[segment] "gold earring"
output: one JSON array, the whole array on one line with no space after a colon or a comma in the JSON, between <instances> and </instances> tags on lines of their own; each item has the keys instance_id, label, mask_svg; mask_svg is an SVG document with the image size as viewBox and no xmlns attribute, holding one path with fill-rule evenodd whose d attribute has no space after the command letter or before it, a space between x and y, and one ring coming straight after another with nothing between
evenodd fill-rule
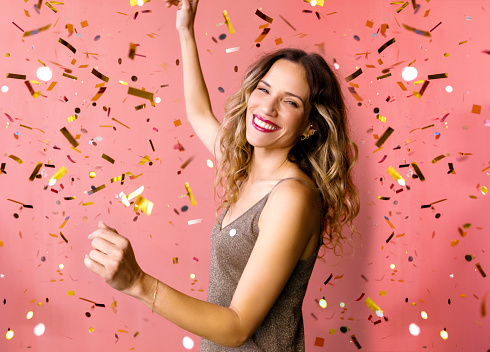
<instances>
[{"instance_id":1,"label":"gold earring","mask_svg":"<svg viewBox=\"0 0 490 352\"><path fill-rule=\"evenodd\" d=\"M307 135L306 136L302 135L301 140L305 140L309 138L310 136L307 132Z\"/></svg>"}]
</instances>

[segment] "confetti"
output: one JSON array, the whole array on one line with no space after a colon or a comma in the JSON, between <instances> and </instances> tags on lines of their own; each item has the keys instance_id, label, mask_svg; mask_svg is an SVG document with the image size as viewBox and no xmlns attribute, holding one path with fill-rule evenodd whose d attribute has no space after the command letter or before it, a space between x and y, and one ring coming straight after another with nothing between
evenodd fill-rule
<instances>
[{"instance_id":1,"label":"confetti","mask_svg":"<svg viewBox=\"0 0 490 352\"><path fill-rule=\"evenodd\" d=\"M379 139L375 144L379 149L385 142L393 132L394 130L390 127L388 127L381 137Z\"/></svg>"},{"instance_id":2,"label":"confetti","mask_svg":"<svg viewBox=\"0 0 490 352\"><path fill-rule=\"evenodd\" d=\"M240 47L236 47L232 48L228 48L225 50L227 54L228 53L239 51Z\"/></svg>"},{"instance_id":3,"label":"confetti","mask_svg":"<svg viewBox=\"0 0 490 352\"><path fill-rule=\"evenodd\" d=\"M135 209L142 209L140 210L148 215L152 215L151 214L153 207L153 203L147 199L139 195L138 195L135 201Z\"/></svg>"},{"instance_id":4,"label":"confetti","mask_svg":"<svg viewBox=\"0 0 490 352\"><path fill-rule=\"evenodd\" d=\"M434 164L441 160L442 159L446 157L445 155L440 155L435 158L431 160L431 163Z\"/></svg>"},{"instance_id":5,"label":"confetti","mask_svg":"<svg viewBox=\"0 0 490 352\"><path fill-rule=\"evenodd\" d=\"M51 26L51 24L49 24L45 26L31 31L24 32L23 37L30 36L37 34L50 28Z\"/></svg>"},{"instance_id":6,"label":"confetti","mask_svg":"<svg viewBox=\"0 0 490 352\"><path fill-rule=\"evenodd\" d=\"M7 73L6 76L8 78L16 79L20 79L24 80L26 79L26 75L17 74L11 73Z\"/></svg>"},{"instance_id":7,"label":"confetti","mask_svg":"<svg viewBox=\"0 0 490 352\"><path fill-rule=\"evenodd\" d=\"M325 346L324 345L325 338L324 340L324 338L316 337L314 344L314 346L321 347Z\"/></svg>"},{"instance_id":8,"label":"confetti","mask_svg":"<svg viewBox=\"0 0 490 352\"><path fill-rule=\"evenodd\" d=\"M475 264L478 270L484 279L487 276L485 272L483 270L483 268L482 268L480 263L477 263Z\"/></svg>"},{"instance_id":9,"label":"confetti","mask_svg":"<svg viewBox=\"0 0 490 352\"><path fill-rule=\"evenodd\" d=\"M10 154L12 155L7 156L10 158L16 161L17 163L22 164L23 162L23 160L14 155Z\"/></svg>"},{"instance_id":10,"label":"confetti","mask_svg":"<svg viewBox=\"0 0 490 352\"><path fill-rule=\"evenodd\" d=\"M185 187L188 193L186 194L189 196L191 203L192 206L195 206L197 203L191 190L190 186L188 182L186 182L185 185Z\"/></svg>"},{"instance_id":11,"label":"confetti","mask_svg":"<svg viewBox=\"0 0 490 352\"><path fill-rule=\"evenodd\" d=\"M109 77L106 76L99 72L94 68L93 69L91 73L97 77L105 82L109 82Z\"/></svg>"},{"instance_id":12,"label":"confetti","mask_svg":"<svg viewBox=\"0 0 490 352\"><path fill-rule=\"evenodd\" d=\"M79 144L66 128L67 127L62 127L64 128L60 129L61 132L74 148L76 148Z\"/></svg>"},{"instance_id":13,"label":"confetti","mask_svg":"<svg viewBox=\"0 0 490 352\"><path fill-rule=\"evenodd\" d=\"M392 232L388 239L386 241L387 244L393 237L394 235L394 232Z\"/></svg>"},{"instance_id":14,"label":"confetti","mask_svg":"<svg viewBox=\"0 0 490 352\"><path fill-rule=\"evenodd\" d=\"M358 349L361 349L362 348L355 336L356 335L352 335L350 336L352 340Z\"/></svg>"},{"instance_id":15,"label":"confetti","mask_svg":"<svg viewBox=\"0 0 490 352\"><path fill-rule=\"evenodd\" d=\"M332 279L333 275L333 273L330 274L330 275L324 283L324 285L327 285L330 280Z\"/></svg>"},{"instance_id":16,"label":"confetti","mask_svg":"<svg viewBox=\"0 0 490 352\"><path fill-rule=\"evenodd\" d=\"M408 30L420 35L428 37L432 37L431 36L430 32L425 31L414 28L405 24L403 24L403 27Z\"/></svg>"},{"instance_id":17,"label":"confetti","mask_svg":"<svg viewBox=\"0 0 490 352\"><path fill-rule=\"evenodd\" d=\"M114 164L115 160L109 156L103 153L101 157L106 160L112 164Z\"/></svg>"},{"instance_id":18,"label":"confetti","mask_svg":"<svg viewBox=\"0 0 490 352\"><path fill-rule=\"evenodd\" d=\"M270 28L263 28L263 30L261 34L256 38L255 42L257 42L257 43L262 41L267 35L270 31Z\"/></svg>"},{"instance_id":19,"label":"confetti","mask_svg":"<svg viewBox=\"0 0 490 352\"><path fill-rule=\"evenodd\" d=\"M224 10L223 13L223 15L225 19L228 29L231 35L235 33L235 31L231 23L230 19L226 10Z\"/></svg>"},{"instance_id":20,"label":"confetti","mask_svg":"<svg viewBox=\"0 0 490 352\"><path fill-rule=\"evenodd\" d=\"M74 53L76 53L76 49L70 44L66 41L61 38L59 38L58 42L62 44L66 47L71 51Z\"/></svg>"},{"instance_id":21,"label":"confetti","mask_svg":"<svg viewBox=\"0 0 490 352\"><path fill-rule=\"evenodd\" d=\"M479 105L473 105L472 110L471 112L475 114L480 114L481 112L481 106Z\"/></svg>"},{"instance_id":22,"label":"confetti","mask_svg":"<svg viewBox=\"0 0 490 352\"><path fill-rule=\"evenodd\" d=\"M389 46L396 42L395 38L393 38L391 39L381 46L378 50L378 52L379 54Z\"/></svg>"},{"instance_id":23,"label":"confetti","mask_svg":"<svg viewBox=\"0 0 490 352\"><path fill-rule=\"evenodd\" d=\"M66 174L67 170L63 165L49 180L48 183L49 186L53 186L58 181Z\"/></svg>"},{"instance_id":24,"label":"confetti","mask_svg":"<svg viewBox=\"0 0 490 352\"><path fill-rule=\"evenodd\" d=\"M202 222L202 219L198 219L194 220L190 220L188 221L188 225L190 225L197 224Z\"/></svg>"},{"instance_id":25,"label":"confetti","mask_svg":"<svg viewBox=\"0 0 490 352\"><path fill-rule=\"evenodd\" d=\"M100 98L107 88L108 87L100 87L98 92L96 94L91 100L92 101L96 101Z\"/></svg>"},{"instance_id":26,"label":"confetti","mask_svg":"<svg viewBox=\"0 0 490 352\"><path fill-rule=\"evenodd\" d=\"M448 78L448 74L446 73L440 73L442 74L438 74L428 75L428 79L430 80L435 79Z\"/></svg>"},{"instance_id":27,"label":"confetti","mask_svg":"<svg viewBox=\"0 0 490 352\"><path fill-rule=\"evenodd\" d=\"M133 95L141 98L150 100L151 105L154 107L155 107L155 103L153 99L154 95L154 93L149 92L135 88L131 87L128 87L128 93L129 95Z\"/></svg>"},{"instance_id":28,"label":"confetti","mask_svg":"<svg viewBox=\"0 0 490 352\"><path fill-rule=\"evenodd\" d=\"M130 59L134 60L134 58L136 50L137 45L133 43L130 43L130 48L128 56Z\"/></svg>"},{"instance_id":29,"label":"confetti","mask_svg":"<svg viewBox=\"0 0 490 352\"><path fill-rule=\"evenodd\" d=\"M345 81L348 82L349 82L354 79L361 75L363 73L361 68L360 67L357 71L350 75L345 78Z\"/></svg>"},{"instance_id":30,"label":"confetti","mask_svg":"<svg viewBox=\"0 0 490 352\"><path fill-rule=\"evenodd\" d=\"M415 162L411 163L411 164L414 169L414 170L421 181L425 181L425 177L423 175L421 171L416 163L417 162Z\"/></svg>"},{"instance_id":31,"label":"confetti","mask_svg":"<svg viewBox=\"0 0 490 352\"><path fill-rule=\"evenodd\" d=\"M400 174L391 166L390 166L387 171L392 177L395 181L402 186L403 186L407 183L406 182Z\"/></svg>"},{"instance_id":32,"label":"confetti","mask_svg":"<svg viewBox=\"0 0 490 352\"><path fill-rule=\"evenodd\" d=\"M255 13L256 15L265 21L271 24L272 24L273 20L271 17L269 17L263 13L258 9L257 9Z\"/></svg>"}]
</instances>

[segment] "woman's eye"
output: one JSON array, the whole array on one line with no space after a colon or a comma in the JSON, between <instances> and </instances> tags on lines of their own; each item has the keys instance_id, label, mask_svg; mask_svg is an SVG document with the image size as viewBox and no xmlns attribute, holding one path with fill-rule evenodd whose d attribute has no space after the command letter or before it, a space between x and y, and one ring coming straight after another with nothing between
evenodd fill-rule
<instances>
[{"instance_id":1,"label":"woman's eye","mask_svg":"<svg viewBox=\"0 0 490 352\"><path fill-rule=\"evenodd\" d=\"M257 88L257 89L263 92L268 93L267 89L260 87Z\"/></svg>"},{"instance_id":2,"label":"woman's eye","mask_svg":"<svg viewBox=\"0 0 490 352\"><path fill-rule=\"evenodd\" d=\"M287 103L293 106L298 107L298 104L296 102L292 101L287 101Z\"/></svg>"}]
</instances>

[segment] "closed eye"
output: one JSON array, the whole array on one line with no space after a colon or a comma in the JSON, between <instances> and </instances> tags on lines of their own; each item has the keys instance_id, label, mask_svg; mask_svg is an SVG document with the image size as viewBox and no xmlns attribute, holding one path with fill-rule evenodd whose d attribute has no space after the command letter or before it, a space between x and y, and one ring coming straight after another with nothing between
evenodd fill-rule
<instances>
[{"instance_id":1,"label":"closed eye","mask_svg":"<svg viewBox=\"0 0 490 352\"><path fill-rule=\"evenodd\" d=\"M299 106L296 102L292 101L286 101L287 103L293 106L298 107Z\"/></svg>"},{"instance_id":2,"label":"closed eye","mask_svg":"<svg viewBox=\"0 0 490 352\"><path fill-rule=\"evenodd\" d=\"M268 90L266 88L258 87L257 89L263 92L268 93Z\"/></svg>"}]
</instances>

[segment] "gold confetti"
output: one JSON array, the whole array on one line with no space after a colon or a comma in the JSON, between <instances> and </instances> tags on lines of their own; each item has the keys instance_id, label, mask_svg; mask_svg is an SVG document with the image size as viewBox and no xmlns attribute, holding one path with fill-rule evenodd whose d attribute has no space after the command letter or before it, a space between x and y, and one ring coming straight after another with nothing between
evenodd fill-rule
<instances>
[{"instance_id":1,"label":"gold confetti","mask_svg":"<svg viewBox=\"0 0 490 352\"><path fill-rule=\"evenodd\" d=\"M10 154L12 155L9 155L9 159L10 158L16 161L17 163L22 164L23 162L23 160L14 155Z\"/></svg>"},{"instance_id":2,"label":"gold confetti","mask_svg":"<svg viewBox=\"0 0 490 352\"><path fill-rule=\"evenodd\" d=\"M114 164L115 160L109 156L104 153L103 153L101 157L111 163Z\"/></svg>"},{"instance_id":3,"label":"gold confetti","mask_svg":"<svg viewBox=\"0 0 490 352\"><path fill-rule=\"evenodd\" d=\"M39 33L40 32L44 31L50 28L51 24L49 24L45 26L31 31L24 32L23 37L34 35Z\"/></svg>"},{"instance_id":4,"label":"gold confetti","mask_svg":"<svg viewBox=\"0 0 490 352\"><path fill-rule=\"evenodd\" d=\"M84 21L83 21L80 23L82 28L84 28L88 26L88 21L86 20Z\"/></svg>"},{"instance_id":5,"label":"gold confetti","mask_svg":"<svg viewBox=\"0 0 490 352\"><path fill-rule=\"evenodd\" d=\"M446 157L445 155L440 155L438 156L432 160L431 161L432 164L434 164L441 160L442 159Z\"/></svg>"},{"instance_id":6,"label":"gold confetti","mask_svg":"<svg viewBox=\"0 0 490 352\"><path fill-rule=\"evenodd\" d=\"M194 206L197 204L197 203L191 190L190 186L188 182L186 182L185 185L185 187L188 193L186 194L190 197L191 205Z\"/></svg>"},{"instance_id":7,"label":"gold confetti","mask_svg":"<svg viewBox=\"0 0 490 352\"><path fill-rule=\"evenodd\" d=\"M388 74L382 75L377 77L377 80L383 79L389 77L393 75L390 73L386 73Z\"/></svg>"},{"instance_id":8,"label":"gold confetti","mask_svg":"<svg viewBox=\"0 0 490 352\"><path fill-rule=\"evenodd\" d=\"M49 179L48 184L50 186L52 186L58 181L67 173L67 169L63 166Z\"/></svg>"},{"instance_id":9,"label":"gold confetti","mask_svg":"<svg viewBox=\"0 0 490 352\"><path fill-rule=\"evenodd\" d=\"M69 78L76 80L77 80L77 77L72 75L66 74L68 73L63 73L63 76Z\"/></svg>"},{"instance_id":10,"label":"gold confetti","mask_svg":"<svg viewBox=\"0 0 490 352\"><path fill-rule=\"evenodd\" d=\"M43 164L40 162L39 161L31 174L29 178L30 181L34 181L35 178L41 168Z\"/></svg>"},{"instance_id":11,"label":"gold confetti","mask_svg":"<svg viewBox=\"0 0 490 352\"><path fill-rule=\"evenodd\" d=\"M68 117L68 122L72 122L76 120L78 117L78 115L76 114L73 115Z\"/></svg>"},{"instance_id":12,"label":"gold confetti","mask_svg":"<svg viewBox=\"0 0 490 352\"><path fill-rule=\"evenodd\" d=\"M93 69L91 73L97 77L105 82L109 82L109 77L106 76L99 72L94 68Z\"/></svg>"},{"instance_id":13,"label":"gold confetti","mask_svg":"<svg viewBox=\"0 0 490 352\"><path fill-rule=\"evenodd\" d=\"M446 73L440 73L442 74L438 74L428 75L428 78L429 80L434 79L448 78L448 74Z\"/></svg>"},{"instance_id":14,"label":"gold confetti","mask_svg":"<svg viewBox=\"0 0 490 352\"><path fill-rule=\"evenodd\" d=\"M67 127L62 127L64 128L60 129L61 132L74 148L76 148L79 144L66 128Z\"/></svg>"},{"instance_id":15,"label":"gold confetti","mask_svg":"<svg viewBox=\"0 0 490 352\"><path fill-rule=\"evenodd\" d=\"M417 164L415 163L417 162L412 162L411 164L414 169L414 170L421 181L424 181L425 179L425 178L422 173Z\"/></svg>"},{"instance_id":16,"label":"gold confetti","mask_svg":"<svg viewBox=\"0 0 490 352\"><path fill-rule=\"evenodd\" d=\"M100 87L98 92L96 94L91 100L92 101L97 101L105 91L108 88L106 87Z\"/></svg>"},{"instance_id":17,"label":"gold confetti","mask_svg":"<svg viewBox=\"0 0 490 352\"><path fill-rule=\"evenodd\" d=\"M230 34L234 34L235 32L235 31L232 25L227 12L225 9L223 12L223 15L224 17L229 30Z\"/></svg>"},{"instance_id":18,"label":"gold confetti","mask_svg":"<svg viewBox=\"0 0 490 352\"><path fill-rule=\"evenodd\" d=\"M55 86L57 83L58 82L52 82L48 88L47 91L51 91Z\"/></svg>"},{"instance_id":19,"label":"gold confetti","mask_svg":"<svg viewBox=\"0 0 490 352\"><path fill-rule=\"evenodd\" d=\"M348 82L354 79L359 76L363 73L361 68L360 67L357 71L350 75L345 78L345 81Z\"/></svg>"},{"instance_id":20,"label":"gold confetti","mask_svg":"<svg viewBox=\"0 0 490 352\"><path fill-rule=\"evenodd\" d=\"M62 44L68 48L68 49L74 53L76 53L76 49L70 44L66 41L61 38L60 37L58 42Z\"/></svg>"},{"instance_id":21,"label":"gold confetti","mask_svg":"<svg viewBox=\"0 0 490 352\"><path fill-rule=\"evenodd\" d=\"M20 79L24 80L26 79L26 75L23 75L11 73L7 73L6 76L8 78L16 79Z\"/></svg>"},{"instance_id":22,"label":"gold confetti","mask_svg":"<svg viewBox=\"0 0 490 352\"><path fill-rule=\"evenodd\" d=\"M390 176L399 184L402 186L403 186L407 183L406 182L400 174L391 166L390 166L387 171Z\"/></svg>"},{"instance_id":23,"label":"gold confetti","mask_svg":"<svg viewBox=\"0 0 490 352\"><path fill-rule=\"evenodd\" d=\"M389 46L396 42L395 38L393 38L391 39L384 44L378 49L378 53L380 53L384 50Z\"/></svg>"},{"instance_id":24,"label":"gold confetti","mask_svg":"<svg viewBox=\"0 0 490 352\"><path fill-rule=\"evenodd\" d=\"M47 7L51 9L53 12L57 13L58 11L57 9L53 7L50 3L46 1L45 3Z\"/></svg>"},{"instance_id":25,"label":"gold confetti","mask_svg":"<svg viewBox=\"0 0 490 352\"><path fill-rule=\"evenodd\" d=\"M409 26L405 24L403 24L403 26L404 28L417 34L429 37L431 37L431 36L430 32L417 29L413 27Z\"/></svg>"},{"instance_id":26,"label":"gold confetti","mask_svg":"<svg viewBox=\"0 0 490 352\"><path fill-rule=\"evenodd\" d=\"M407 91L407 89L403 83L404 82L397 82L397 83L403 91Z\"/></svg>"},{"instance_id":27,"label":"gold confetti","mask_svg":"<svg viewBox=\"0 0 490 352\"><path fill-rule=\"evenodd\" d=\"M376 303L369 297L368 297L365 302L366 306L368 306L375 314L379 314L376 312L379 312L384 313Z\"/></svg>"},{"instance_id":28,"label":"gold confetti","mask_svg":"<svg viewBox=\"0 0 490 352\"><path fill-rule=\"evenodd\" d=\"M147 199L139 195L138 195L135 201L135 209L142 209L140 210L148 215L152 215L151 214L153 207L153 203Z\"/></svg>"},{"instance_id":29,"label":"gold confetti","mask_svg":"<svg viewBox=\"0 0 490 352\"><path fill-rule=\"evenodd\" d=\"M134 60L134 58L136 50L137 45L133 43L130 43L130 48L128 56L130 59Z\"/></svg>"},{"instance_id":30,"label":"gold confetti","mask_svg":"<svg viewBox=\"0 0 490 352\"><path fill-rule=\"evenodd\" d=\"M378 148L382 146L389 137L394 131L391 127L388 127L387 129L375 144Z\"/></svg>"},{"instance_id":31,"label":"gold confetti","mask_svg":"<svg viewBox=\"0 0 490 352\"><path fill-rule=\"evenodd\" d=\"M154 93L149 92L135 88L131 87L128 87L128 94L136 96L141 98L150 100L151 105L154 107L155 107L155 103L153 99L154 95Z\"/></svg>"},{"instance_id":32,"label":"gold confetti","mask_svg":"<svg viewBox=\"0 0 490 352\"><path fill-rule=\"evenodd\" d=\"M152 162L148 155L145 155L139 163L140 165L144 165L147 161L151 164L152 164Z\"/></svg>"},{"instance_id":33,"label":"gold confetti","mask_svg":"<svg viewBox=\"0 0 490 352\"><path fill-rule=\"evenodd\" d=\"M256 15L265 21L271 24L272 24L273 20L271 17L269 17L263 13L258 9L257 9L255 13Z\"/></svg>"}]
</instances>

